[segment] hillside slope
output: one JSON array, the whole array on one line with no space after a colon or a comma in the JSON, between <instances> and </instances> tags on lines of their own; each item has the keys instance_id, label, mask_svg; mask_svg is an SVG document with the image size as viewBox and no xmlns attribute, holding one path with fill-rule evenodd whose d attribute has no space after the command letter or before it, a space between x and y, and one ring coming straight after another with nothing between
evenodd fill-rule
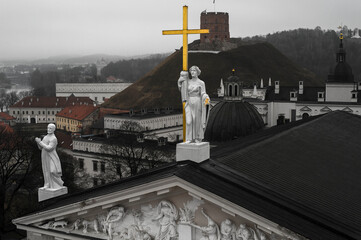
<instances>
[{"instance_id":1,"label":"hillside slope","mask_svg":"<svg viewBox=\"0 0 361 240\"><path fill-rule=\"evenodd\" d=\"M305 86L320 86L323 84L321 80L317 79L313 73L299 67L288 59L271 45L267 43L256 43L258 44L245 45L229 51L221 52L217 54L209 53L189 53L189 67L193 65L198 65L202 72L199 77L206 83L207 92L211 97L216 95L220 82L221 78L225 79L230 76L232 69L236 68L236 73L244 83L245 86L253 86L254 82L260 83L260 79L263 78L266 85L268 82L268 78L271 77L272 81L279 80L281 85L286 86L298 86L298 81L303 80ZM180 94L177 88L177 82L182 66L182 55L180 51L176 51L148 74L120 93L115 95L102 105L102 107L124 109L135 109L161 107L159 108L170 107L177 109L181 109Z\"/></svg>"}]
</instances>

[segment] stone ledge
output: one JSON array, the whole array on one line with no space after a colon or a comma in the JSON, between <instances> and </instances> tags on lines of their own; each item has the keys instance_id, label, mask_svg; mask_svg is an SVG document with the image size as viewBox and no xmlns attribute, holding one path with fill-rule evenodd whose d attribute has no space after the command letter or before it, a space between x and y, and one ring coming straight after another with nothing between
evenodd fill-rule
<instances>
[{"instance_id":1,"label":"stone ledge","mask_svg":"<svg viewBox=\"0 0 361 240\"><path fill-rule=\"evenodd\" d=\"M176 161L190 160L199 163L210 158L210 147L209 142L203 142L199 143L181 143L177 144L176 149Z\"/></svg>"}]
</instances>

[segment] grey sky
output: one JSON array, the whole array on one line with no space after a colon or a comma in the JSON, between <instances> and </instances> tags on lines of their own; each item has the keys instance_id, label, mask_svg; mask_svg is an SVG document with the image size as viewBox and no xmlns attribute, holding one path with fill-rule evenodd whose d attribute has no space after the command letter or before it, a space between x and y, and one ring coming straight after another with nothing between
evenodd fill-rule
<instances>
[{"instance_id":1,"label":"grey sky","mask_svg":"<svg viewBox=\"0 0 361 240\"><path fill-rule=\"evenodd\" d=\"M141 54L170 52L181 46L182 40L180 36L163 36L161 30L181 29L182 25L182 5L189 5L189 28L199 28L200 22L200 14L203 10L214 11L213 0L77 0L0 0L0 59L31 58L41 58L58 55L85 55L99 53L128 56ZM271 33L279 31L300 28L314 28L319 25L324 29L335 29L342 23L350 28L361 27L361 0L355 0L230 0L216 0L215 10L228 12L230 17L230 29L231 37L243 37ZM189 37L189 42L199 38L199 34Z\"/></svg>"}]
</instances>

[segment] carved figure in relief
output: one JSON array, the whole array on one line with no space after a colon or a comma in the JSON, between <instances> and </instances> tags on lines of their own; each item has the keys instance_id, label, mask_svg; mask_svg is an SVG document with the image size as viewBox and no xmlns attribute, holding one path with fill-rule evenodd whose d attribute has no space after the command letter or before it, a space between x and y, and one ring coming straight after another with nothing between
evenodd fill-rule
<instances>
[{"instance_id":1,"label":"carved figure in relief","mask_svg":"<svg viewBox=\"0 0 361 240\"><path fill-rule=\"evenodd\" d=\"M189 224L192 226L202 231L202 238L199 240L220 240L221 238L219 227L204 211L203 207L201 210L201 211L203 215L204 215L208 222L208 225L204 227L199 226L194 224Z\"/></svg>"},{"instance_id":2,"label":"carved figure in relief","mask_svg":"<svg viewBox=\"0 0 361 240\"><path fill-rule=\"evenodd\" d=\"M182 71L178 80L178 87L181 92L182 100L185 104L184 108L186 119L186 142L201 142L204 137L204 133L206 126L209 114L209 109L210 101L209 97L206 93L205 83L197 77L201 74L201 70L196 66L192 66L189 70L192 77L191 79L188 79L188 72Z\"/></svg>"},{"instance_id":3,"label":"carved figure in relief","mask_svg":"<svg viewBox=\"0 0 361 240\"><path fill-rule=\"evenodd\" d=\"M221 240L235 240L235 233L236 231L235 226L231 220L227 219L221 223Z\"/></svg>"},{"instance_id":4,"label":"carved figure in relief","mask_svg":"<svg viewBox=\"0 0 361 240\"><path fill-rule=\"evenodd\" d=\"M155 240L169 240L175 237L177 237L177 232L176 221L178 218L178 211L174 204L168 201L164 200L163 200L158 204L157 211L158 216L153 220L159 221L160 226L157 234L155 238Z\"/></svg>"},{"instance_id":5,"label":"carved figure in relief","mask_svg":"<svg viewBox=\"0 0 361 240\"><path fill-rule=\"evenodd\" d=\"M71 230L78 230L81 225L82 221L82 219L76 219L76 220L73 224L71 228Z\"/></svg>"},{"instance_id":6,"label":"carved figure in relief","mask_svg":"<svg viewBox=\"0 0 361 240\"><path fill-rule=\"evenodd\" d=\"M259 229L258 228L256 224L255 227L255 231L256 229L255 234L255 240L267 240L267 237L265 233Z\"/></svg>"},{"instance_id":7,"label":"carved figure in relief","mask_svg":"<svg viewBox=\"0 0 361 240\"><path fill-rule=\"evenodd\" d=\"M49 224L49 227L52 227L54 230L56 227L60 227L65 228L66 225L67 227L68 222L66 221L54 221L56 222L51 222L53 223Z\"/></svg>"},{"instance_id":8,"label":"carved figure in relief","mask_svg":"<svg viewBox=\"0 0 361 240\"><path fill-rule=\"evenodd\" d=\"M244 224L240 224L239 228L237 230L236 235L236 239L239 240L255 240L254 237L255 233L254 230L248 227Z\"/></svg>"},{"instance_id":9,"label":"carved figure in relief","mask_svg":"<svg viewBox=\"0 0 361 240\"><path fill-rule=\"evenodd\" d=\"M112 239L113 233L113 227L115 223L120 221L124 217L125 213L124 207L118 206L116 207L114 207L109 210L105 223L108 234L109 239Z\"/></svg>"},{"instance_id":10,"label":"carved figure in relief","mask_svg":"<svg viewBox=\"0 0 361 240\"><path fill-rule=\"evenodd\" d=\"M136 225L132 225L128 228L125 228L120 234L120 239L123 240L150 240L152 239L150 235L146 232L142 230L137 226Z\"/></svg>"}]
</instances>

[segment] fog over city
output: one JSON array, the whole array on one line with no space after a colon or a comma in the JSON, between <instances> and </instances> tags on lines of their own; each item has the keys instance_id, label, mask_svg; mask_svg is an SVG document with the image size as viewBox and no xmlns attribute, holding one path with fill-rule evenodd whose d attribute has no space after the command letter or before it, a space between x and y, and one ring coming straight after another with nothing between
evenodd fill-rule
<instances>
[{"instance_id":1,"label":"fog over city","mask_svg":"<svg viewBox=\"0 0 361 240\"><path fill-rule=\"evenodd\" d=\"M199 28L200 22L200 13L205 10L209 11L228 12L230 17L229 21L231 37L242 37L267 34L279 31L301 28L314 28L319 25L322 29L337 29L341 24L346 25L351 29L360 27L361 18L359 13L361 8L361 0L320 0L316 1L310 0L299 1L293 0L264 0L250 1L228 0L199 0L186 0L180 1L158 0L153 1L145 0L128 1L110 0L15 0L0 0L0 60L19 59L37 59L60 55L79 56L99 53L126 56L170 52L181 46L181 36L162 36L162 30L178 29L182 28L182 5L189 5L189 28ZM199 35L189 36L189 42L199 39Z\"/></svg>"}]
</instances>

